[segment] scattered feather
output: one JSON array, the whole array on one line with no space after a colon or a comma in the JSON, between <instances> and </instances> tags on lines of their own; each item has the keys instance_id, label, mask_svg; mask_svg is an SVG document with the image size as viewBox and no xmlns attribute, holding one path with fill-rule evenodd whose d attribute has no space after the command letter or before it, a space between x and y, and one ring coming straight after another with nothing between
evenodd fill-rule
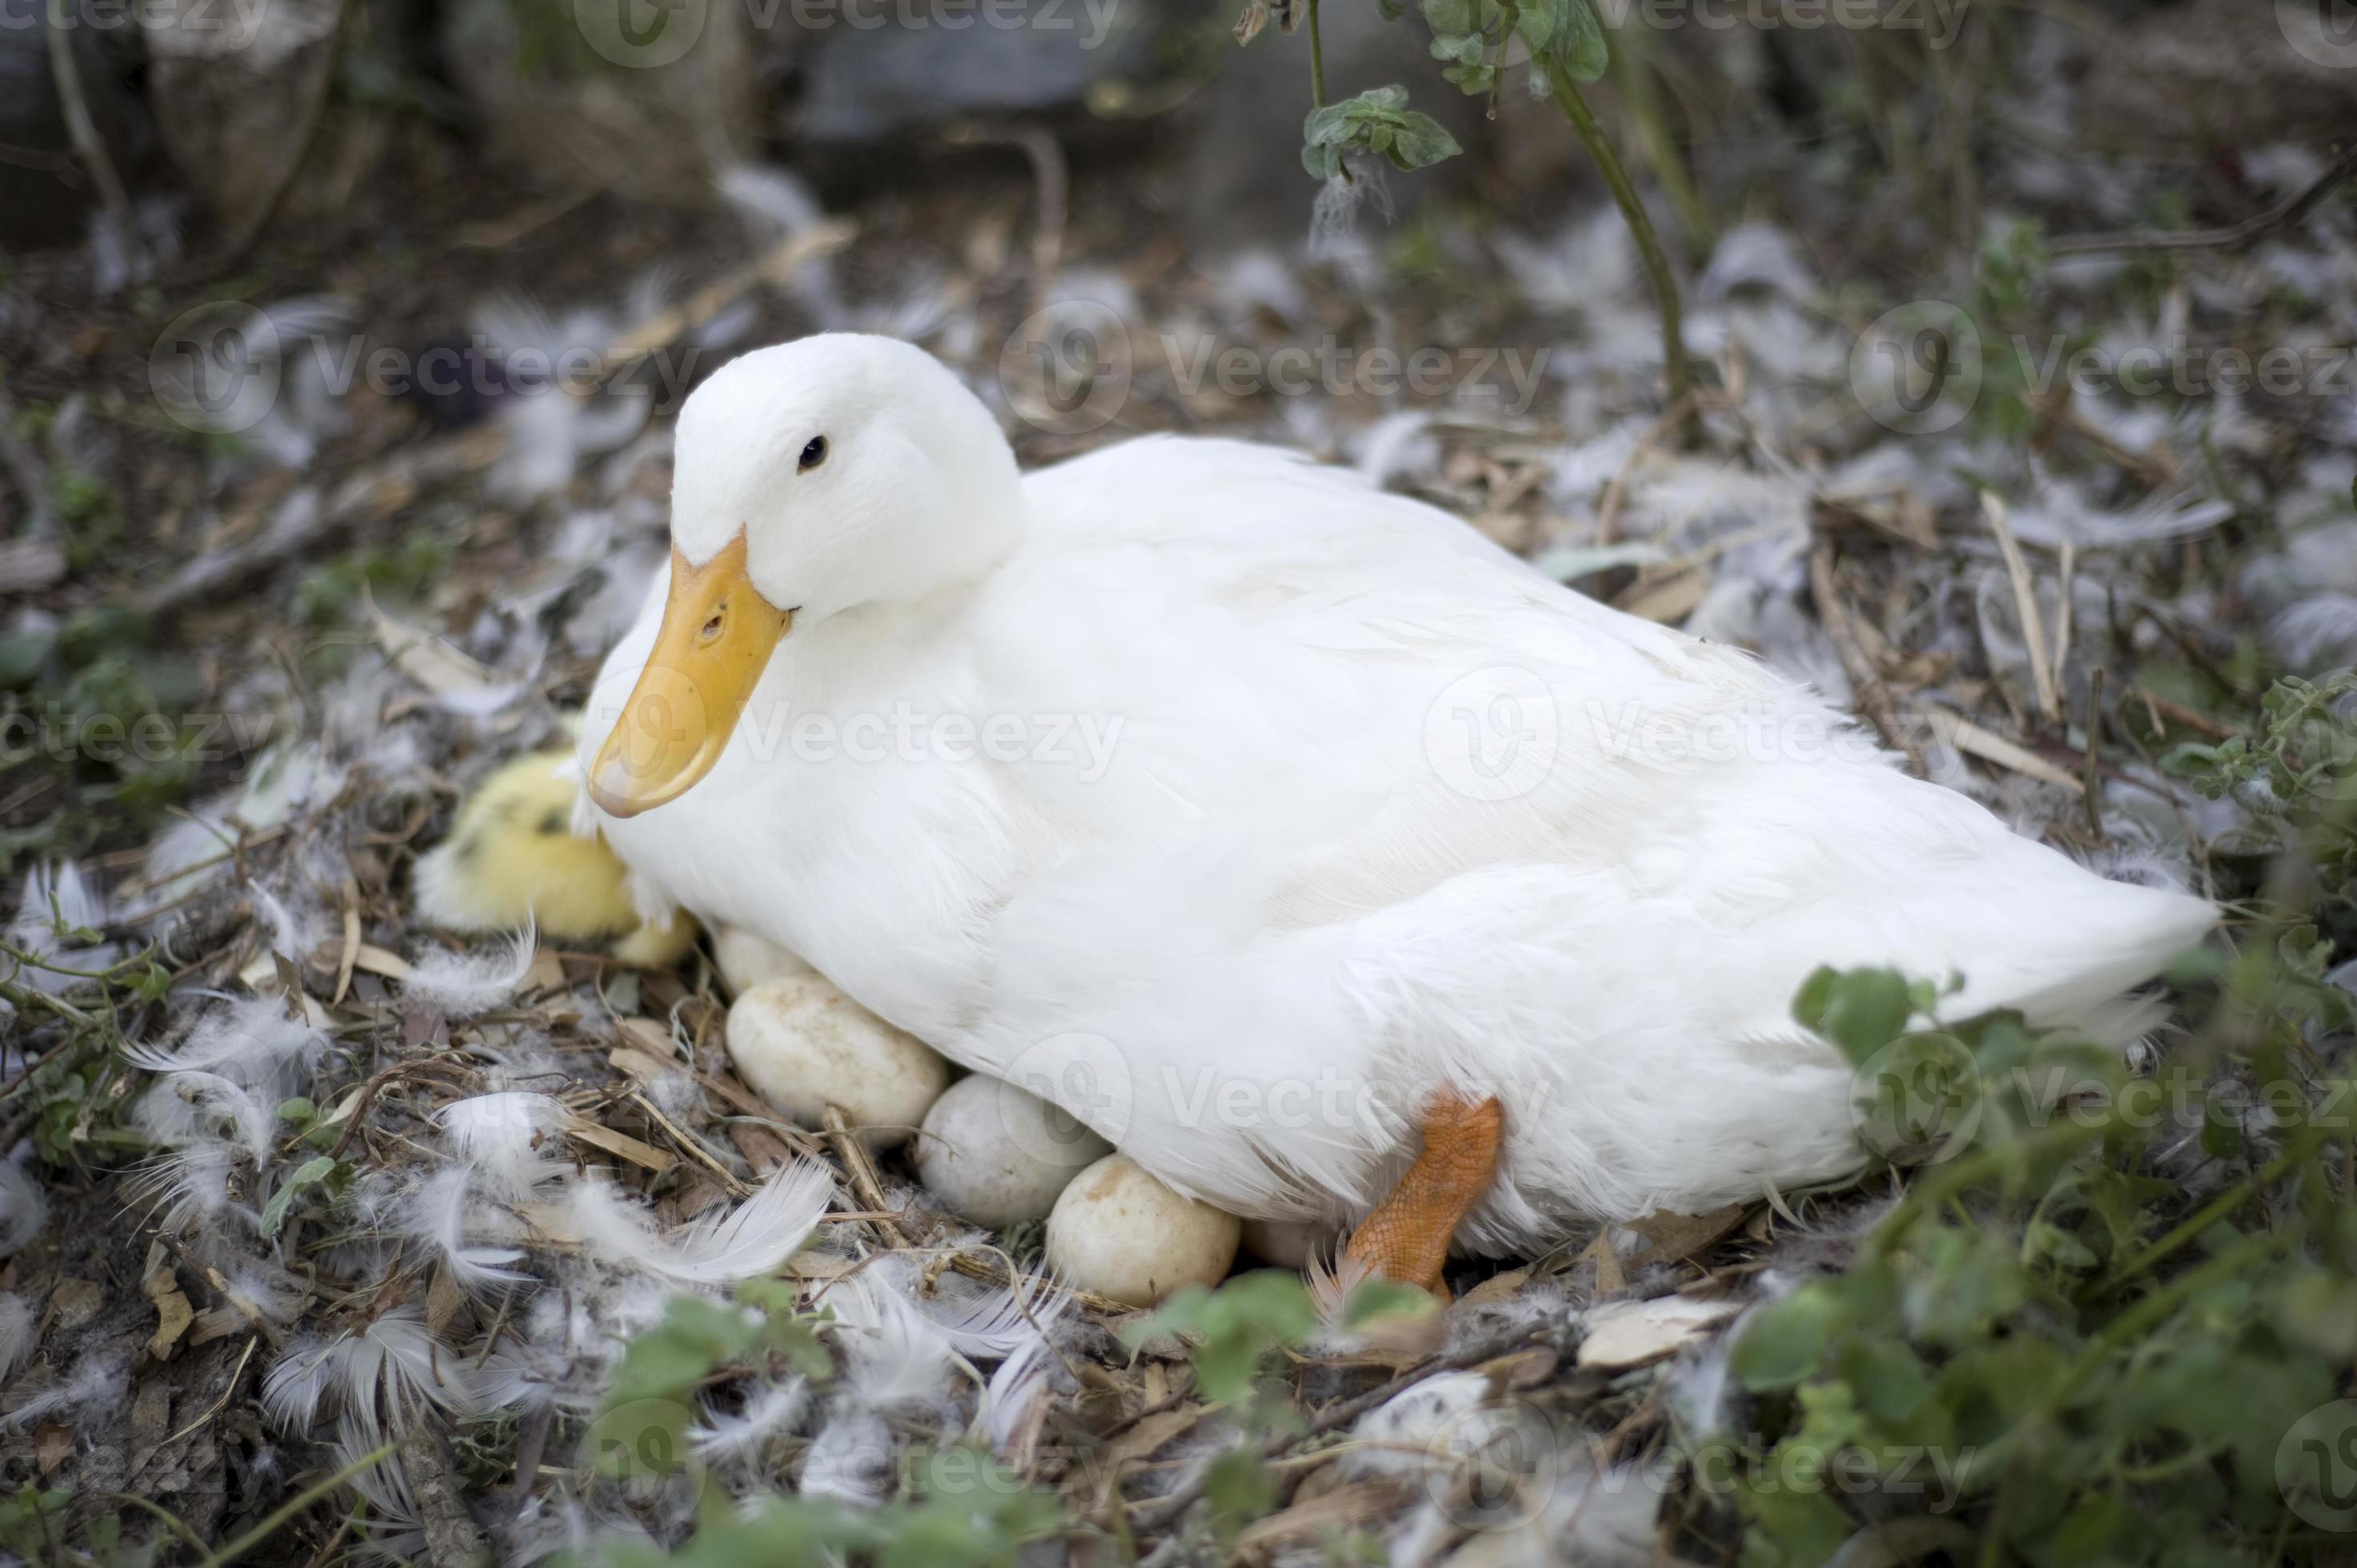
<instances>
[{"instance_id":1,"label":"scattered feather","mask_svg":"<svg viewBox=\"0 0 2357 1568\"><path fill-rule=\"evenodd\" d=\"M528 1283L533 1276L508 1267L524 1255L519 1249L470 1243L466 1238L470 1218L471 1171L466 1165L456 1165L429 1176L411 1196L405 1217L407 1232L426 1243L448 1270L454 1282L468 1292L480 1292L497 1285Z\"/></svg>"},{"instance_id":2,"label":"scattered feather","mask_svg":"<svg viewBox=\"0 0 2357 1568\"><path fill-rule=\"evenodd\" d=\"M0 1256L15 1253L32 1240L45 1226L48 1210L46 1192L28 1167L29 1147L24 1147L0 1164Z\"/></svg>"},{"instance_id":3,"label":"scattered feather","mask_svg":"<svg viewBox=\"0 0 2357 1568\"><path fill-rule=\"evenodd\" d=\"M12 1377L30 1356L38 1342L39 1323L33 1304L25 1296L13 1293L0 1293L0 1381Z\"/></svg>"},{"instance_id":4,"label":"scattered feather","mask_svg":"<svg viewBox=\"0 0 2357 1568\"><path fill-rule=\"evenodd\" d=\"M469 1168L490 1191L511 1197L522 1196L560 1169L553 1156L566 1113L563 1105L549 1094L522 1090L502 1090L448 1102L436 1112L436 1121L448 1139L450 1155Z\"/></svg>"},{"instance_id":5,"label":"scattered feather","mask_svg":"<svg viewBox=\"0 0 2357 1568\"><path fill-rule=\"evenodd\" d=\"M434 1010L453 1020L470 1018L511 1000L528 974L535 954L536 933L529 925L505 950L459 954L431 947L419 950L410 961L410 972L403 984L404 1000L419 1008Z\"/></svg>"},{"instance_id":6,"label":"scattered feather","mask_svg":"<svg viewBox=\"0 0 2357 1568\"><path fill-rule=\"evenodd\" d=\"M246 1089L293 1087L288 1075L315 1065L327 1046L327 1035L302 1016L290 1015L285 1002L278 997L230 998L199 1018L180 1044L170 1047L136 1046L124 1052L132 1065L153 1073L206 1072Z\"/></svg>"},{"instance_id":7,"label":"scattered feather","mask_svg":"<svg viewBox=\"0 0 2357 1568\"><path fill-rule=\"evenodd\" d=\"M707 1465L754 1457L770 1438L786 1432L799 1420L808 1402L808 1389L802 1379L795 1378L763 1387L746 1401L740 1412L731 1414L705 1407L696 1423L688 1428L687 1436L694 1453Z\"/></svg>"},{"instance_id":8,"label":"scattered feather","mask_svg":"<svg viewBox=\"0 0 2357 1568\"><path fill-rule=\"evenodd\" d=\"M127 1358L100 1350L85 1353L64 1380L26 1398L0 1417L0 1424L19 1431L44 1418L95 1407L119 1404L127 1394L130 1381Z\"/></svg>"},{"instance_id":9,"label":"scattered feather","mask_svg":"<svg viewBox=\"0 0 2357 1568\"><path fill-rule=\"evenodd\" d=\"M259 1228L259 1215L234 1201L240 1155L231 1144L206 1142L190 1144L138 1164L128 1173L124 1190L128 1203L145 1211L163 1230L179 1235L211 1225L229 1215L241 1215L249 1224Z\"/></svg>"},{"instance_id":10,"label":"scattered feather","mask_svg":"<svg viewBox=\"0 0 2357 1568\"><path fill-rule=\"evenodd\" d=\"M214 1072L189 1069L172 1072L156 1079L136 1104L134 1117L158 1143L178 1146L215 1140L224 1135L258 1170L269 1165L274 1112L246 1089Z\"/></svg>"},{"instance_id":11,"label":"scattered feather","mask_svg":"<svg viewBox=\"0 0 2357 1568\"><path fill-rule=\"evenodd\" d=\"M726 1214L699 1219L672 1240L662 1238L645 1207L623 1196L609 1182L595 1179L583 1183L571 1197L568 1208L574 1225L593 1253L610 1264L638 1268L690 1283L723 1283L770 1273L799 1250L834 1196L834 1176L826 1165L800 1158L777 1171L753 1197Z\"/></svg>"}]
</instances>

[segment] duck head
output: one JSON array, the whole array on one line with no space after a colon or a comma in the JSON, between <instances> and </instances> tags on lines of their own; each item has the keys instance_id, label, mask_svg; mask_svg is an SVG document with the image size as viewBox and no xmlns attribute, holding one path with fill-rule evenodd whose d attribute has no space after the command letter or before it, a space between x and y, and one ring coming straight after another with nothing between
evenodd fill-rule
<instances>
[{"instance_id":1,"label":"duck head","mask_svg":"<svg viewBox=\"0 0 2357 1568\"><path fill-rule=\"evenodd\" d=\"M1012 452L987 409L930 354L894 338L833 333L756 351L726 364L689 397L677 422L673 502L671 581L660 630L644 669L592 768L588 789L600 809L616 817L634 816L683 796L716 764L780 643L841 614L914 602L985 575L1009 550L1024 516L1020 478Z\"/></svg>"}]
</instances>

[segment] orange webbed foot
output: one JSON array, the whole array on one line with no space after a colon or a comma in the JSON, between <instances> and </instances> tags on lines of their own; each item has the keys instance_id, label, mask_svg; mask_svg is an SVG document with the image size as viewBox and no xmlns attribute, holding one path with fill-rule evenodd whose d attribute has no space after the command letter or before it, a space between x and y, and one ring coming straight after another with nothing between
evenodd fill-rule
<instances>
[{"instance_id":1,"label":"orange webbed foot","mask_svg":"<svg viewBox=\"0 0 2357 1568\"><path fill-rule=\"evenodd\" d=\"M1487 1193L1493 1179L1503 1130L1503 1106L1496 1097L1477 1100L1445 1092L1426 1106L1419 1125L1424 1148L1395 1187L1354 1232L1344 1255L1362 1264L1368 1273L1420 1287L1445 1300L1448 1297L1443 1273L1457 1227Z\"/></svg>"}]
</instances>

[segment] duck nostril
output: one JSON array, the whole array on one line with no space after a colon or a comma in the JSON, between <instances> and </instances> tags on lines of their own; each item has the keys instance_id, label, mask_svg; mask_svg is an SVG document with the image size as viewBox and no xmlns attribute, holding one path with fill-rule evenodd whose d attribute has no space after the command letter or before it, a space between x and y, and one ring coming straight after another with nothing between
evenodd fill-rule
<instances>
[{"instance_id":1,"label":"duck nostril","mask_svg":"<svg viewBox=\"0 0 2357 1568\"><path fill-rule=\"evenodd\" d=\"M723 627L725 617L725 612L716 611L705 622L699 632L700 640L707 643L717 638Z\"/></svg>"}]
</instances>

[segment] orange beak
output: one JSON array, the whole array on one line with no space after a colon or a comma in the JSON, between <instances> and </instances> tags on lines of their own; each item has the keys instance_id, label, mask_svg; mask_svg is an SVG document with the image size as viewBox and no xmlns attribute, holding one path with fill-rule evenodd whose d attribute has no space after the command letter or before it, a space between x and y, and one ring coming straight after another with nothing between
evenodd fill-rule
<instances>
[{"instance_id":1,"label":"orange beak","mask_svg":"<svg viewBox=\"0 0 2357 1568\"><path fill-rule=\"evenodd\" d=\"M672 577L661 627L647 663L590 772L592 799L609 815L624 819L667 803L691 789L718 760L777 643L791 627L792 612L773 607L753 585L747 573L747 541L742 532L701 568L691 566L674 547Z\"/></svg>"}]
</instances>

